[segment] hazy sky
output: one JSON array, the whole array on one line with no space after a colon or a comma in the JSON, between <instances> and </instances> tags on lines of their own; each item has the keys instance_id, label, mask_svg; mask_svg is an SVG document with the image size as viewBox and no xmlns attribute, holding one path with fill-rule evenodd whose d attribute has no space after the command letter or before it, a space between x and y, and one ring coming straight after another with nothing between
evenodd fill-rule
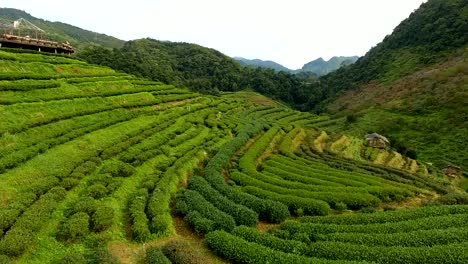
<instances>
[{"instance_id":1,"label":"hazy sky","mask_svg":"<svg viewBox=\"0 0 468 264\"><path fill-rule=\"evenodd\" d=\"M16 8L26 11L34 16L48 20L68 23L86 29L114 36L126 40L149 37L164 40L189 42L216 49L230 56L239 56L251 59L256 58L275 61L293 69L300 68L305 63L319 57L327 59L335 55L363 55L373 46L377 44L426 0L144 0L120 1L78 0L74 1L62 0L0 0L0 6Z\"/></svg>"}]
</instances>

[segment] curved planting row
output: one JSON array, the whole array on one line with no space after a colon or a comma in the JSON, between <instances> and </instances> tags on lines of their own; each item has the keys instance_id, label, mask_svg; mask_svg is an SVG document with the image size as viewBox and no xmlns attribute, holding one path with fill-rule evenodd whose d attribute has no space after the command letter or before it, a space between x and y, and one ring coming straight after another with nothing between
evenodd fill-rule
<instances>
[{"instance_id":1,"label":"curved planting row","mask_svg":"<svg viewBox=\"0 0 468 264\"><path fill-rule=\"evenodd\" d=\"M444 206L439 208L430 207L378 213L374 216L370 214L350 214L308 218L323 222L322 224L287 222L269 232L262 232L254 228L243 226L237 227L230 233L219 231L209 233L206 237L207 245L218 254L234 262L251 263L279 263L278 258L283 263L345 263L349 262L386 263L464 263L468 261L467 206ZM367 220L367 224L351 224L357 223L359 219ZM385 218L392 222L384 222ZM333 224L339 220L340 224ZM403 217L400 221L397 216Z\"/></svg>"}]
</instances>

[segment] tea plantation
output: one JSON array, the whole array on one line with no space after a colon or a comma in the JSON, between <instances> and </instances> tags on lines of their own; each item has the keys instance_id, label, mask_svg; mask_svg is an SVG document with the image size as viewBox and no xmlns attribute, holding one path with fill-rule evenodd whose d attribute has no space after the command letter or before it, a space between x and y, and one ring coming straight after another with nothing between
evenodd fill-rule
<instances>
[{"instance_id":1,"label":"tea plantation","mask_svg":"<svg viewBox=\"0 0 468 264\"><path fill-rule=\"evenodd\" d=\"M468 263L468 204L468 196L448 180L430 173L423 165L394 151L367 148L362 140L327 130L337 121L321 116L295 111L253 93L245 92L208 96L162 83L144 80L68 57L2 49L0 53L0 263L438 263Z\"/></svg>"}]
</instances>

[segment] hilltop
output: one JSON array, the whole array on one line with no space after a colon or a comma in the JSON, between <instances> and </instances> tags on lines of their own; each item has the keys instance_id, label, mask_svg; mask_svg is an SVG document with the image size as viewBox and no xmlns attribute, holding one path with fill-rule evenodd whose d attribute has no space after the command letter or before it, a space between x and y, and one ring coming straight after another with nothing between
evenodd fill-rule
<instances>
[{"instance_id":1,"label":"hilltop","mask_svg":"<svg viewBox=\"0 0 468 264\"><path fill-rule=\"evenodd\" d=\"M331 60L325 61L322 57L307 63L300 69L293 70L285 67L282 65L273 61L267 61L256 59L251 60L240 57L234 57L234 59L240 62L240 64L253 67L267 68L272 69L276 71L282 71L295 74L300 76L304 74L312 74L316 76L322 76L334 71L344 66L350 65L357 61L358 56L335 56L329 59Z\"/></svg>"},{"instance_id":2,"label":"hilltop","mask_svg":"<svg viewBox=\"0 0 468 264\"><path fill-rule=\"evenodd\" d=\"M335 56L326 61L322 57L307 63L298 71L303 72L311 72L317 74L317 76L322 76L332 72L344 66L350 65L354 63L358 60L359 56L352 56L348 57L344 56L335 57Z\"/></svg>"},{"instance_id":3,"label":"hilltop","mask_svg":"<svg viewBox=\"0 0 468 264\"><path fill-rule=\"evenodd\" d=\"M88 44L95 44L110 48L119 48L123 45L124 41L111 36L94 32L64 23L60 22L53 22L34 17L24 11L11 8L0 8L0 25L2 24L11 25L16 20L23 18L34 24L46 32L46 37L51 40L61 42L67 41L79 49Z\"/></svg>"},{"instance_id":4,"label":"hilltop","mask_svg":"<svg viewBox=\"0 0 468 264\"><path fill-rule=\"evenodd\" d=\"M258 67L265 68L269 68L279 72L280 71L291 72L292 70L280 64L273 61L268 60L266 61L258 59L255 59L251 60L240 57L234 57L234 59L238 61L242 65Z\"/></svg>"}]
</instances>

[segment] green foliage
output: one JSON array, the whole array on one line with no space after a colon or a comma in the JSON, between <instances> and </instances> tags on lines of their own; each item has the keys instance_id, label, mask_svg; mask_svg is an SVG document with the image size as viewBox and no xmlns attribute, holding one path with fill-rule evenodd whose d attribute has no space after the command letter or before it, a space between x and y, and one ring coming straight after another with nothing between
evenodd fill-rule
<instances>
[{"instance_id":1,"label":"green foliage","mask_svg":"<svg viewBox=\"0 0 468 264\"><path fill-rule=\"evenodd\" d=\"M132 220L132 238L136 241L140 242L145 241L149 239L151 234L149 230L148 223L149 221L146 215L145 211L148 198L148 189L140 189L135 193L129 201L129 210L130 216Z\"/></svg>"},{"instance_id":2,"label":"green foliage","mask_svg":"<svg viewBox=\"0 0 468 264\"><path fill-rule=\"evenodd\" d=\"M172 263L163 253L160 247L148 247L146 251L146 263L149 264L170 264Z\"/></svg>"},{"instance_id":3,"label":"green foliage","mask_svg":"<svg viewBox=\"0 0 468 264\"><path fill-rule=\"evenodd\" d=\"M465 227L461 228L455 227L454 228L442 229L419 230L405 233L377 234L349 233L335 233L324 235L316 236L317 240L324 241L331 241L373 246L393 246L397 245L405 247L417 247L441 245L456 243L468 242L468 229Z\"/></svg>"},{"instance_id":4,"label":"green foliage","mask_svg":"<svg viewBox=\"0 0 468 264\"><path fill-rule=\"evenodd\" d=\"M240 148L252 137L260 132L266 125L259 123L255 125L249 125L243 128L238 134L236 138L222 146L215 156L209 161L205 168L205 179L220 193L235 203L243 205L251 209L259 214L259 219L269 221L273 223L279 223L285 220L290 215L287 206L275 201L260 199L256 197L239 191L228 186L224 181L222 174L223 167L227 164L236 151Z\"/></svg>"},{"instance_id":5,"label":"green foliage","mask_svg":"<svg viewBox=\"0 0 468 264\"><path fill-rule=\"evenodd\" d=\"M11 263L11 261L9 257L5 255L0 255L0 264L7 264Z\"/></svg>"},{"instance_id":6,"label":"green foliage","mask_svg":"<svg viewBox=\"0 0 468 264\"><path fill-rule=\"evenodd\" d=\"M430 217L434 217L459 214L468 214L468 206L462 205L456 206L446 206L428 207L424 207L409 209L401 209L393 211L379 212L371 214L336 215L332 215L321 217L305 217L298 219L302 222L328 224L337 224L341 225L350 224L367 224L388 223L408 220L412 220Z\"/></svg>"},{"instance_id":7,"label":"green foliage","mask_svg":"<svg viewBox=\"0 0 468 264\"><path fill-rule=\"evenodd\" d=\"M222 195L217 191L210 186L203 178L199 177L191 177L188 188L194 190L203 195L205 199L221 210L232 216L236 222L237 225L241 225L254 226L258 221L258 214L244 206L236 204Z\"/></svg>"},{"instance_id":8,"label":"green foliage","mask_svg":"<svg viewBox=\"0 0 468 264\"><path fill-rule=\"evenodd\" d=\"M294 240L287 240L281 239L271 234L267 233L262 233L256 229L243 226L239 226L233 230L232 234L245 240L251 242L265 246L275 250L281 251L287 253L302 255L307 251L307 245L301 242Z\"/></svg>"},{"instance_id":9,"label":"green foliage","mask_svg":"<svg viewBox=\"0 0 468 264\"><path fill-rule=\"evenodd\" d=\"M105 206L101 206L96 208L96 210L92 216L91 220L92 222L93 230L96 232L101 232L111 227L113 223L114 219L114 211L115 210L110 207Z\"/></svg>"},{"instance_id":10,"label":"green foliage","mask_svg":"<svg viewBox=\"0 0 468 264\"><path fill-rule=\"evenodd\" d=\"M206 218L201 214L197 211L192 210L185 216L184 220L194 229L197 234L202 235L209 233L209 232L214 231L214 224L213 220Z\"/></svg>"},{"instance_id":11,"label":"green foliage","mask_svg":"<svg viewBox=\"0 0 468 264\"><path fill-rule=\"evenodd\" d=\"M214 230L223 229L221 230L231 231L235 226L235 222L233 217L218 209L204 198L203 196L196 191L190 190L184 191L184 200L192 212L192 210L197 211L204 217L213 221L213 226Z\"/></svg>"},{"instance_id":12,"label":"green foliage","mask_svg":"<svg viewBox=\"0 0 468 264\"><path fill-rule=\"evenodd\" d=\"M161 249L164 254L172 263L179 264L203 264L208 262L208 259L200 255L192 249L191 245L187 242L183 240L174 240L165 244Z\"/></svg>"},{"instance_id":13,"label":"green foliage","mask_svg":"<svg viewBox=\"0 0 468 264\"><path fill-rule=\"evenodd\" d=\"M465 263L468 261L467 242L463 243L455 243L448 245L438 245L430 247L385 247L358 245L338 242L318 242L311 245L307 255L317 257L338 260L347 260L374 261L378 263L431 263L435 264L444 263Z\"/></svg>"},{"instance_id":14,"label":"green foliage","mask_svg":"<svg viewBox=\"0 0 468 264\"><path fill-rule=\"evenodd\" d=\"M90 256L88 257L89 259L89 264L119 264L119 263L118 259L114 256L106 249L99 248L99 249L94 250Z\"/></svg>"},{"instance_id":15,"label":"green foliage","mask_svg":"<svg viewBox=\"0 0 468 264\"><path fill-rule=\"evenodd\" d=\"M88 262L83 254L71 254L64 256L60 261L59 263L62 264L87 264Z\"/></svg>"},{"instance_id":16,"label":"green foliage","mask_svg":"<svg viewBox=\"0 0 468 264\"><path fill-rule=\"evenodd\" d=\"M448 216L442 216L423 218L396 222L392 223L384 224L379 223L375 224L345 224L341 225L333 224L299 223L291 221L281 225L281 228L288 231L292 234L297 233L304 233L310 235L318 234L341 233L345 232L352 233L373 233L384 234L400 232L407 232L419 230L442 229L453 227L465 227L468 223L465 222L466 215L450 215Z\"/></svg>"},{"instance_id":17,"label":"green foliage","mask_svg":"<svg viewBox=\"0 0 468 264\"><path fill-rule=\"evenodd\" d=\"M458 193L452 192L454 193L449 193L445 195L441 196L434 200L428 203L431 205L463 205L468 205L468 194L466 193Z\"/></svg>"},{"instance_id":18,"label":"green foliage","mask_svg":"<svg viewBox=\"0 0 468 264\"><path fill-rule=\"evenodd\" d=\"M223 231L216 231L209 233L206 237L206 242L209 248L213 250L217 254L235 263L314 263L318 264L323 263L331 263L329 264L338 263L358 263L360 262L337 261L331 261L323 259L313 258L309 258L293 254L290 254L278 251L265 246L250 242Z\"/></svg>"},{"instance_id":19,"label":"green foliage","mask_svg":"<svg viewBox=\"0 0 468 264\"><path fill-rule=\"evenodd\" d=\"M108 191L106 187L103 185L99 183L91 185L87 189L87 195L95 199L99 199L107 195Z\"/></svg>"},{"instance_id":20,"label":"green foliage","mask_svg":"<svg viewBox=\"0 0 468 264\"><path fill-rule=\"evenodd\" d=\"M108 162L104 164L105 165L101 167L100 173L108 173L112 175L114 177L127 177L132 175L135 171L135 169L130 165L119 160L112 160Z\"/></svg>"},{"instance_id":21,"label":"green foliage","mask_svg":"<svg viewBox=\"0 0 468 264\"><path fill-rule=\"evenodd\" d=\"M73 241L89 233L90 222L90 218L88 214L80 212L73 215L65 221L62 225L61 229L58 234L59 238L66 240Z\"/></svg>"},{"instance_id":22,"label":"green foliage","mask_svg":"<svg viewBox=\"0 0 468 264\"><path fill-rule=\"evenodd\" d=\"M222 54L218 51L187 43L175 43L150 39L142 39L128 42L120 49L111 50L96 46L88 46L79 52L78 56L92 63L106 66L144 78L187 87L194 91L216 95L221 91L231 92L249 88L276 99L284 101L290 104L303 105L310 94L310 89L303 83L301 78L285 72L279 72L269 69L243 67L233 59Z\"/></svg>"}]
</instances>

